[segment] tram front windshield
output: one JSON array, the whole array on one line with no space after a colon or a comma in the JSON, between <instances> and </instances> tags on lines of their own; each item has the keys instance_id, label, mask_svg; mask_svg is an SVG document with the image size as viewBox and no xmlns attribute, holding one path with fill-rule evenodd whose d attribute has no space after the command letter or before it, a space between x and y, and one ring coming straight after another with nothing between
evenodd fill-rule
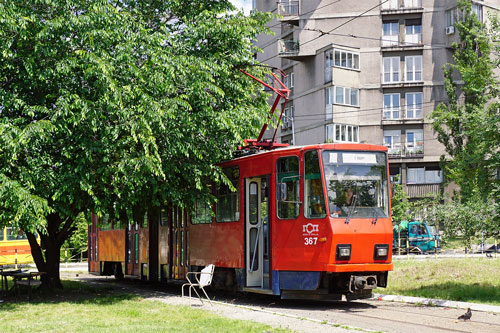
<instances>
[{"instance_id":1,"label":"tram front windshield","mask_svg":"<svg viewBox=\"0 0 500 333\"><path fill-rule=\"evenodd\" d=\"M322 158L328 197L329 212L331 217L373 218L375 220L381 217L389 217L389 196L387 176L387 163L386 154L382 152L327 151L322 152Z\"/></svg>"}]
</instances>

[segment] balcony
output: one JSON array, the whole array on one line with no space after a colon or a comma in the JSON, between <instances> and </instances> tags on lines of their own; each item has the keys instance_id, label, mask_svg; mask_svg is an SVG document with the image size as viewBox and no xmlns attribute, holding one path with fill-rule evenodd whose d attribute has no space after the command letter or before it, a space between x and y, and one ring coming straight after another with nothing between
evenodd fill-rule
<instances>
[{"instance_id":1,"label":"balcony","mask_svg":"<svg viewBox=\"0 0 500 333\"><path fill-rule=\"evenodd\" d=\"M394 14L407 13L422 12L423 10L422 4L422 0L388 0L390 1L381 0L382 5L381 6L381 10L382 14Z\"/></svg>"},{"instance_id":2,"label":"balcony","mask_svg":"<svg viewBox=\"0 0 500 333\"><path fill-rule=\"evenodd\" d=\"M424 155L424 142L419 140L418 141L412 142L407 142L405 145L405 157L423 157Z\"/></svg>"},{"instance_id":3,"label":"balcony","mask_svg":"<svg viewBox=\"0 0 500 333\"><path fill-rule=\"evenodd\" d=\"M297 0L293 0L283 1L283 0L278 2L278 14L283 17L280 18L281 21L286 21L292 24L298 25L299 17L299 1Z\"/></svg>"},{"instance_id":4,"label":"balcony","mask_svg":"<svg viewBox=\"0 0 500 333\"><path fill-rule=\"evenodd\" d=\"M404 36L404 41L399 41L399 35L390 35L382 36L381 41L381 48L383 48L383 51L394 51L413 50L422 49L424 45L422 41L422 34L408 34Z\"/></svg>"},{"instance_id":5,"label":"balcony","mask_svg":"<svg viewBox=\"0 0 500 333\"><path fill-rule=\"evenodd\" d=\"M282 39L278 40L278 55L286 57L287 56L297 56L299 53L299 42L292 40L287 40Z\"/></svg>"},{"instance_id":6,"label":"balcony","mask_svg":"<svg viewBox=\"0 0 500 333\"><path fill-rule=\"evenodd\" d=\"M409 198L423 198L433 194L435 195L437 194L441 194L442 190L441 188L441 184L408 184L404 186L406 194L407 194Z\"/></svg>"},{"instance_id":7,"label":"balcony","mask_svg":"<svg viewBox=\"0 0 500 333\"><path fill-rule=\"evenodd\" d=\"M383 120L400 120L402 115L401 110L399 107L395 107L391 108L384 108L383 113Z\"/></svg>"},{"instance_id":8,"label":"balcony","mask_svg":"<svg viewBox=\"0 0 500 333\"><path fill-rule=\"evenodd\" d=\"M423 141L418 141L414 142L406 143L403 145L400 143L384 144L388 149L389 159L412 158L422 158L424 155L424 149Z\"/></svg>"},{"instance_id":9,"label":"balcony","mask_svg":"<svg viewBox=\"0 0 500 333\"><path fill-rule=\"evenodd\" d=\"M399 35L384 35L381 40L381 47L395 47L399 46Z\"/></svg>"},{"instance_id":10,"label":"balcony","mask_svg":"<svg viewBox=\"0 0 500 333\"><path fill-rule=\"evenodd\" d=\"M387 88L395 88L412 87L423 86L424 82L422 76L422 72L410 72L406 74L404 78L400 78L402 73L381 73L381 83L382 87Z\"/></svg>"},{"instance_id":11,"label":"balcony","mask_svg":"<svg viewBox=\"0 0 500 333\"><path fill-rule=\"evenodd\" d=\"M404 45L407 46L421 46L422 44L422 34L420 33L416 34L406 34L405 37Z\"/></svg>"},{"instance_id":12,"label":"balcony","mask_svg":"<svg viewBox=\"0 0 500 333\"><path fill-rule=\"evenodd\" d=\"M398 107L393 108L384 108L382 115L382 125L390 125L403 124L401 123L408 124L421 124L424 120L422 114L422 108L406 107L406 109Z\"/></svg>"}]
</instances>

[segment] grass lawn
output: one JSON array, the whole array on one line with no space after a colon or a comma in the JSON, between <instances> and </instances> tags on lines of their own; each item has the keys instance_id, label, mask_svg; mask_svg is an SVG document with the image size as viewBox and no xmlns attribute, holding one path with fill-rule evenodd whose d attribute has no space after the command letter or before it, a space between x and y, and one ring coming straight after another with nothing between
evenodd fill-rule
<instances>
[{"instance_id":1,"label":"grass lawn","mask_svg":"<svg viewBox=\"0 0 500 333\"><path fill-rule=\"evenodd\" d=\"M377 290L381 293L434 298L450 300L500 305L500 259L476 258L453 258L455 259L403 260L394 260L394 271L389 273L388 288Z\"/></svg>"},{"instance_id":2,"label":"grass lawn","mask_svg":"<svg viewBox=\"0 0 500 333\"><path fill-rule=\"evenodd\" d=\"M23 302L8 302L0 303L0 332L133 332L196 332L200 331L211 332L283 332L286 330L278 330L266 325L246 321L230 320L202 310L184 306L173 306L155 301L145 300L140 297L127 294L116 294L109 288L90 287L76 282L64 281L65 289L55 294L35 294L31 303Z\"/></svg>"}]
</instances>

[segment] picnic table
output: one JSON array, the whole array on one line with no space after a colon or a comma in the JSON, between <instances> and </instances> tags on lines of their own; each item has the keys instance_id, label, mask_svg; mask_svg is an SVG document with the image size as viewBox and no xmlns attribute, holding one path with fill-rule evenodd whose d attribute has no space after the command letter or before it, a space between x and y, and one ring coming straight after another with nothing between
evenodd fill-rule
<instances>
[{"instance_id":1,"label":"picnic table","mask_svg":"<svg viewBox=\"0 0 500 333\"><path fill-rule=\"evenodd\" d=\"M6 270L0 269L0 274L1 278L0 285L3 296L4 294L5 296L8 291L8 282L7 278L10 276L11 277L15 274L23 272L19 269L15 270Z\"/></svg>"},{"instance_id":2,"label":"picnic table","mask_svg":"<svg viewBox=\"0 0 500 333\"><path fill-rule=\"evenodd\" d=\"M1 270L0 274L2 278L1 285L2 291L4 295L8 292L8 283L7 279L10 275L13 279L14 284L11 290L15 288L18 296L20 292L19 286L23 285L28 287L29 299L31 301L31 288L34 286L39 286L42 282L36 278L46 273L44 272L33 272L18 270L13 270L5 271Z\"/></svg>"}]
</instances>

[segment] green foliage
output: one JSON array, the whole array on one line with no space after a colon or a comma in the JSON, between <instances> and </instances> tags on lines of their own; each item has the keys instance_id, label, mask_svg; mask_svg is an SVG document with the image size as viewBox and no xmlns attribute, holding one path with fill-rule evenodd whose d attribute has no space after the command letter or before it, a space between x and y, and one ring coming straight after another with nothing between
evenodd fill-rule
<instances>
[{"instance_id":1,"label":"green foliage","mask_svg":"<svg viewBox=\"0 0 500 333\"><path fill-rule=\"evenodd\" d=\"M450 200L443 204L437 206L429 212L431 219L439 224L447 237L461 236L462 242L465 248L470 248L472 239L481 232L488 236L498 232L500 226L498 223L498 207L496 202L491 199L487 200L483 200L479 194L473 194L470 198L462 199Z\"/></svg>"},{"instance_id":2,"label":"green foliage","mask_svg":"<svg viewBox=\"0 0 500 333\"><path fill-rule=\"evenodd\" d=\"M259 85L237 70L241 67L262 78L266 70L253 65L253 54L258 51L252 43L253 36L266 31L263 27L271 15L256 12L248 17L240 13L228 14L233 8L228 0L190 2L178 0L164 1L138 1L74 0L62 1L42 0L0 1L0 225L13 223L29 231L36 229L42 234L42 244L58 249L75 228L74 222L82 211L109 213L121 222L167 202L180 203L212 199L207 181L226 181L217 163L230 157L233 150L247 137L255 137L267 114L267 96Z\"/></svg>"},{"instance_id":3,"label":"green foliage","mask_svg":"<svg viewBox=\"0 0 500 333\"><path fill-rule=\"evenodd\" d=\"M410 219L410 207L411 207L409 202L408 197L402 184L399 184L396 179L393 184L393 191L392 195L391 206L392 220L394 225L398 224L402 221Z\"/></svg>"},{"instance_id":4,"label":"green foliage","mask_svg":"<svg viewBox=\"0 0 500 333\"><path fill-rule=\"evenodd\" d=\"M77 255L77 259L80 259L80 253L85 252L88 247L88 227L90 223L90 218L87 219L84 213L80 213L75 220L74 224L75 226L75 230L67 240L63 243L63 248L68 250L69 252L68 256L72 257Z\"/></svg>"},{"instance_id":5,"label":"green foliage","mask_svg":"<svg viewBox=\"0 0 500 333\"><path fill-rule=\"evenodd\" d=\"M463 198L468 198L477 190L481 197L484 201L493 190L491 181L495 170L495 162L490 159L492 147L498 147L499 140L494 145L485 133L493 133L498 127L498 103L492 102L498 95L498 81L494 73L495 61L492 51L495 43L498 48L498 39L494 40L484 25L472 14L470 1L459 1L459 8L465 11L465 19L455 24L460 38L460 42L452 44L455 51L453 56L454 64L448 64L444 67L445 87L449 102L440 104L432 114L433 126L438 135L438 139L444 146L449 156L442 158L443 163L448 179L459 185Z\"/></svg>"}]
</instances>

